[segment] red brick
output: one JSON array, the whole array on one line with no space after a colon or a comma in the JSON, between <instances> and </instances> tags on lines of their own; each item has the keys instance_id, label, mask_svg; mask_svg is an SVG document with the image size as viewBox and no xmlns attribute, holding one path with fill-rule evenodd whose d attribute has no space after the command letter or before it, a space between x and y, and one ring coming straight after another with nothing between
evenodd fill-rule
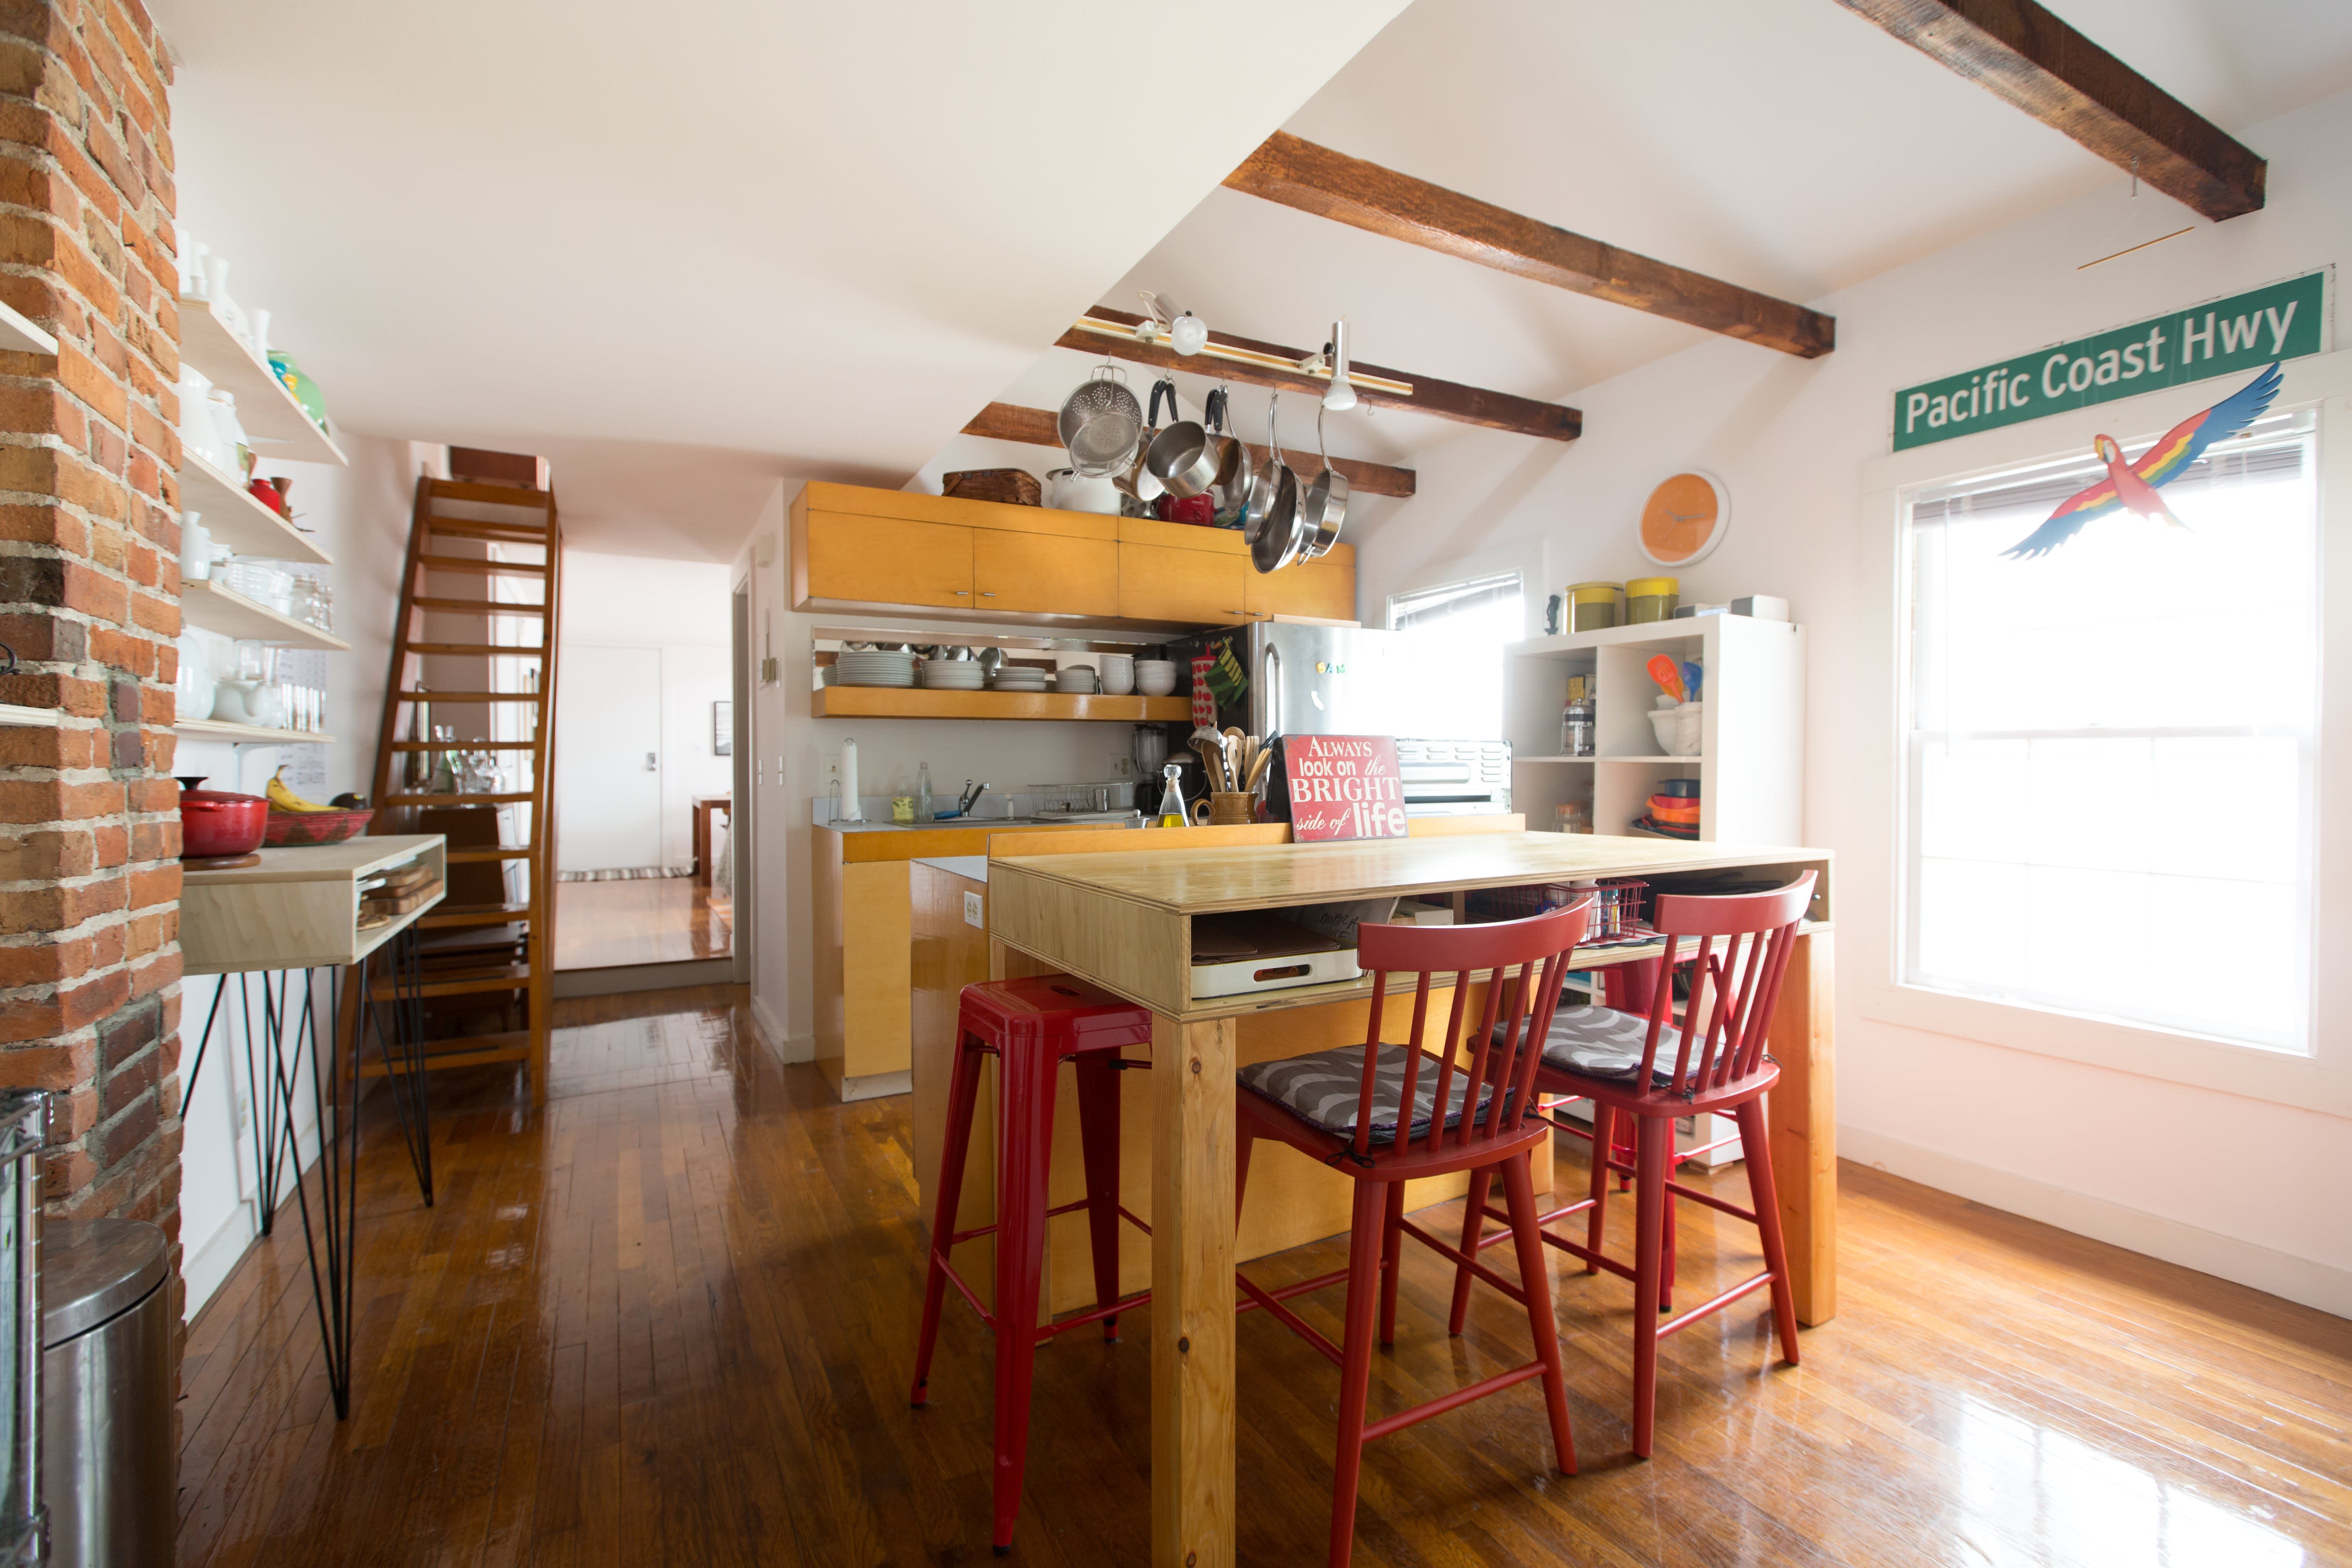
<instances>
[{"instance_id":1,"label":"red brick","mask_svg":"<svg viewBox=\"0 0 2352 1568\"><path fill-rule=\"evenodd\" d=\"M131 997L131 978L119 969L58 993L64 1021L60 1032L78 1030L118 1010Z\"/></svg>"},{"instance_id":2,"label":"red brick","mask_svg":"<svg viewBox=\"0 0 2352 1568\"><path fill-rule=\"evenodd\" d=\"M165 637L176 637L182 630L182 612L176 597L165 598L142 590L131 593L131 616L133 624L157 632Z\"/></svg>"},{"instance_id":3,"label":"red brick","mask_svg":"<svg viewBox=\"0 0 2352 1568\"><path fill-rule=\"evenodd\" d=\"M140 813L176 812L178 806L179 786L174 779L165 776L129 782L127 786L128 810Z\"/></svg>"},{"instance_id":4,"label":"red brick","mask_svg":"<svg viewBox=\"0 0 2352 1568\"><path fill-rule=\"evenodd\" d=\"M0 1088L65 1091L88 1079L95 1069L96 1055L95 1042L86 1040L78 1044L31 1046L0 1052Z\"/></svg>"},{"instance_id":5,"label":"red brick","mask_svg":"<svg viewBox=\"0 0 2352 1568\"><path fill-rule=\"evenodd\" d=\"M111 868L124 865L130 857L130 833L126 826L111 823L100 825L95 831L95 849L97 864L100 868Z\"/></svg>"},{"instance_id":6,"label":"red brick","mask_svg":"<svg viewBox=\"0 0 2352 1568\"><path fill-rule=\"evenodd\" d=\"M134 584L146 587L156 587L159 582L159 554L151 545L134 541L129 547L125 572ZM152 479L154 469L152 460L142 454L134 460L134 467L144 463Z\"/></svg>"},{"instance_id":7,"label":"red brick","mask_svg":"<svg viewBox=\"0 0 2352 1568\"><path fill-rule=\"evenodd\" d=\"M122 481L74 458L64 457L56 465L58 496L100 517L120 521L128 519L129 490Z\"/></svg>"},{"instance_id":8,"label":"red brick","mask_svg":"<svg viewBox=\"0 0 2352 1568\"><path fill-rule=\"evenodd\" d=\"M44 1156L43 1188L45 1199L51 1203L58 1203L89 1185L100 1174L96 1161L85 1151L76 1147L59 1148L53 1142L51 1152Z\"/></svg>"},{"instance_id":9,"label":"red brick","mask_svg":"<svg viewBox=\"0 0 2352 1568\"><path fill-rule=\"evenodd\" d=\"M47 447L11 444L0 447L0 489L50 495L57 494L58 448Z\"/></svg>"},{"instance_id":10,"label":"red brick","mask_svg":"<svg viewBox=\"0 0 2352 1568\"><path fill-rule=\"evenodd\" d=\"M89 524L59 506L12 505L0 508L0 540L50 545L71 554L85 554L89 552Z\"/></svg>"},{"instance_id":11,"label":"red brick","mask_svg":"<svg viewBox=\"0 0 2352 1568\"><path fill-rule=\"evenodd\" d=\"M152 1089L160 1079L162 1062L160 1050L151 1048L127 1066L110 1073L102 1086L102 1110L105 1114L117 1114L129 1106L136 1097Z\"/></svg>"},{"instance_id":12,"label":"red brick","mask_svg":"<svg viewBox=\"0 0 2352 1568\"><path fill-rule=\"evenodd\" d=\"M181 891L182 869L175 861L151 870L133 870L131 874L130 908L139 910L177 900Z\"/></svg>"},{"instance_id":13,"label":"red brick","mask_svg":"<svg viewBox=\"0 0 2352 1568\"><path fill-rule=\"evenodd\" d=\"M60 781L29 781L0 780L0 822L35 823L79 820L120 814L124 808L124 785L116 783L67 784ZM160 782L170 787L171 780L143 782Z\"/></svg>"},{"instance_id":14,"label":"red brick","mask_svg":"<svg viewBox=\"0 0 2352 1568\"><path fill-rule=\"evenodd\" d=\"M151 994L182 979L184 965L182 954L175 949L131 970L131 993L134 997Z\"/></svg>"},{"instance_id":15,"label":"red brick","mask_svg":"<svg viewBox=\"0 0 2352 1568\"><path fill-rule=\"evenodd\" d=\"M69 830L0 836L0 880L8 882L87 876L95 867L94 834Z\"/></svg>"},{"instance_id":16,"label":"red brick","mask_svg":"<svg viewBox=\"0 0 2352 1568\"><path fill-rule=\"evenodd\" d=\"M0 641L14 648L21 660L79 663L87 657L86 629L81 622L61 619L51 615L0 614Z\"/></svg>"},{"instance_id":17,"label":"red brick","mask_svg":"<svg viewBox=\"0 0 2352 1568\"><path fill-rule=\"evenodd\" d=\"M96 944L89 937L61 942L37 942L22 945L0 946L0 989L38 984L49 984L79 977L92 967Z\"/></svg>"},{"instance_id":18,"label":"red brick","mask_svg":"<svg viewBox=\"0 0 2352 1568\"><path fill-rule=\"evenodd\" d=\"M0 727L0 766L9 765L68 769L97 766L102 731L86 729Z\"/></svg>"},{"instance_id":19,"label":"red brick","mask_svg":"<svg viewBox=\"0 0 2352 1568\"><path fill-rule=\"evenodd\" d=\"M151 1092L134 1101L130 1108L103 1128L100 1136L98 1155L102 1164L110 1167L134 1153L157 1130L160 1118L160 1107L157 1097Z\"/></svg>"},{"instance_id":20,"label":"red brick","mask_svg":"<svg viewBox=\"0 0 2352 1568\"><path fill-rule=\"evenodd\" d=\"M156 675L157 644L150 638L108 627L91 626L89 637L89 658L110 668L143 678Z\"/></svg>"},{"instance_id":21,"label":"red brick","mask_svg":"<svg viewBox=\"0 0 2352 1568\"><path fill-rule=\"evenodd\" d=\"M132 917L123 927L110 928L123 932L127 957L142 957L156 951L172 939L172 924L161 912ZM0 954L10 950L0 949Z\"/></svg>"},{"instance_id":22,"label":"red brick","mask_svg":"<svg viewBox=\"0 0 2352 1568\"><path fill-rule=\"evenodd\" d=\"M121 963L126 955L127 932L124 923L120 922L100 927L89 940L94 969L106 969Z\"/></svg>"},{"instance_id":23,"label":"red brick","mask_svg":"<svg viewBox=\"0 0 2352 1568\"><path fill-rule=\"evenodd\" d=\"M123 530L102 521L90 525L88 553L93 563L110 571L121 572L127 558L129 538Z\"/></svg>"},{"instance_id":24,"label":"red brick","mask_svg":"<svg viewBox=\"0 0 2352 1568\"><path fill-rule=\"evenodd\" d=\"M108 374L99 362L69 344L61 344L58 363L58 378L68 391L118 428L127 422L127 405L123 390L117 377Z\"/></svg>"}]
</instances>

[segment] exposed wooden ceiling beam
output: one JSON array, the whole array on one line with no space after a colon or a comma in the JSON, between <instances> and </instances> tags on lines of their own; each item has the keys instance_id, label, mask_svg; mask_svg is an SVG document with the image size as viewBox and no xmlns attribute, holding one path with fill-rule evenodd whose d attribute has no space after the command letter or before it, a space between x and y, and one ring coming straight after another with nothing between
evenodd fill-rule
<instances>
[{"instance_id":1,"label":"exposed wooden ceiling beam","mask_svg":"<svg viewBox=\"0 0 2352 1568\"><path fill-rule=\"evenodd\" d=\"M1563 405L1454 384L1424 375L1360 363L1356 367L1370 374L1412 384L1412 395L1402 398L1361 385L1357 388L1361 404L1426 415L1519 434L1565 441L1577 439L1581 430L1581 412ZM1328 382L1304 373L1223 360L1181 356L1163 343L1101 335L1074 327L1056 340L1056 346L1174 371L1183 371L1243 384L1308 394L1319 401L1328 389ZM1269 355L1294 363L1311 352L1213 331L1211 341ZM1087 314L1097 319L1134 326L1142 317L1100 306Z\"/></svg>"},{"instance_id":2,"label":"exposed wooden ceiling beam","mask_svg":"<svg viewBox=\"0 0 2352 1568\"><path fill-rule=\"evenodd\" d=\"M1278 131L1223 182L1230 188L1504 271L1804 357L1820 357L1835 348L1835 319L1801 306L1622 249Z\"/></svg>"},{"instance_id":3,"label":"exposed wooden ceiling beam","mask_svg":"<svg viewBox=\"0 0 2352 1568\"><path fill-rule=\"evenodd\" d=\"M2104 158L2215 222L2259 210L2265 202L2266 161L2137 73L2033 0L1840 0L1841 4Z\"/></svg>"},{"instance_id":4,"label":"exposed wooden ceiling beam","mask_svg":"<svg viewBox=\"0 0 2352 1568\"><path fill-rule=\"evenodd\" d=\"M992 402L961 432L966 435L1037 446L1062 447L1055 411ZM1332 466L1349 479L1353 491L1407 499L1416 492L1416 475L1412 470L1357 459L1335 458ZM1320 457L1311 453L1286 450L1286 459L1293 467L1312 474L1320 465ZM1254 463L1263 459L1265 447L1246 443Z\"/></svg>"}]
</instances>

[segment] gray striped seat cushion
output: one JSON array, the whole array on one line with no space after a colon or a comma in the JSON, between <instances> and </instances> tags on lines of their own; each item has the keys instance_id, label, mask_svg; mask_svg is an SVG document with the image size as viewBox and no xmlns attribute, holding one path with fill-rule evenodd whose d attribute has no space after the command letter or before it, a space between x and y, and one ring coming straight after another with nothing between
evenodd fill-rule
<instances>
[{"instance_id":1,"label":"gray striped seat cushion","mask_svg":"<svg viewBox=\"0 0 2352 1568\"><path fill-rule=\"evenodd\" d=\"M1542 1058L1548 1066L1593 1078L1626 1081L1638 1075L1648 1026L1647 1017L1598 1005L1558 1006L1546 1042ZM1653 1081L1659 1086L1670 1086L1681 1037L1679 1029L1670 1024L1661 1028L1658 1053L1653 1067ZM1496 1025L1493 1038L1502 1045L1506 1026Z\"/></svg>"},{"instance_id":2,"label":"gray striped seat cushion","mask_svg":"<svg viewBox=\"0 0 2352 1568\"><path fill-rule=\"evenodd\" d=\"M1240 1086L1284 1109L1318 1131L1337 1136L1353 1137L1361 1095L1364 1046L1352 1046L1297 1057L1256 1063L1239 1070ZM1385 1044L1376 1071L1370 1143L1393 1143L1402 1094L1408 1047ZM1428 1132L1434 1107L1439 1059L1424 1051L1415 1093L1410 1139ZM1446 1127L1458 1125L1467 1091L1466 1075L1457 1072L1449 1087ZM1483 1085L1478 1105L1482 1113L1492 1099L1493 1089Z\"/></svg>"}]
</instances>

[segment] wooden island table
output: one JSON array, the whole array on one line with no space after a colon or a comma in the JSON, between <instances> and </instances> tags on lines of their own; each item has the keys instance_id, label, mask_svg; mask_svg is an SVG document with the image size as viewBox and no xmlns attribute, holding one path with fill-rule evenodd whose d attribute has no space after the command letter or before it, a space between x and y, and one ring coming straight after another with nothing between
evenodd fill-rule
<instances>
[{"instance_id":1,"label":"wooden island table","mask_svg":"<svg viewBox=\"0 0 2352 1568\"><path fill-rule=\"evenodd\" d=\"M1784 1075L1769 1101L1773 1162L1800 1321L1817 1325L1833 1316L1835 1203L1829 852L1556 833L1507 832L1339 843L1184 848L1182 830L1167 830L1135 851L999 858L989 865L989 927L997 973L1062 970L1152 1009L1152 1537L1154 1568L1226 1568L1234 1562L1234 1205L1236 1019L1250 1014L1360 1002L1370 993L1369 978L1200 1001L1191 995L1192 923L1194 916L1505 887L1744 869L1786 880L1809 868L1821 877L1770 1026L1771 1050ZM1580 951L1580 969L1657 959L1661 943Z\"/></svg>"}]
</instances>

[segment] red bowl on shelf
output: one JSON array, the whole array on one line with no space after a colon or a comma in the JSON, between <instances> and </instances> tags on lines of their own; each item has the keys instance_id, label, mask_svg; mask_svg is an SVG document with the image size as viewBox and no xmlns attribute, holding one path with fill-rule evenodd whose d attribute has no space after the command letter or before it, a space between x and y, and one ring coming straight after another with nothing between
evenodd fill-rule
<instances>
[{"instance_id":1,"label":"red bowl on shelf","mask_svg":"<svg viewBox=\"0 0 2352 1568\"><path fill-rule=\"evenodd\" d=\"M202 779L184 780L179 809L183 830L182 858L205 858L237 857L251 853L263 844L269 805L264 797L192 787Z\"/></svg>"},{"instance_id":2,"label":"red bowl on shelf","mask_svg":"<svg viewBox=\"0 0 2352 1568\"><path fill-rule=\"evenodd\" d=\"M271 847L299 847L341 843L362 834L374 814L371 808L314 812L291 812L273 810L268 812L263 842Z\"/></svg>"}]
</instances>

